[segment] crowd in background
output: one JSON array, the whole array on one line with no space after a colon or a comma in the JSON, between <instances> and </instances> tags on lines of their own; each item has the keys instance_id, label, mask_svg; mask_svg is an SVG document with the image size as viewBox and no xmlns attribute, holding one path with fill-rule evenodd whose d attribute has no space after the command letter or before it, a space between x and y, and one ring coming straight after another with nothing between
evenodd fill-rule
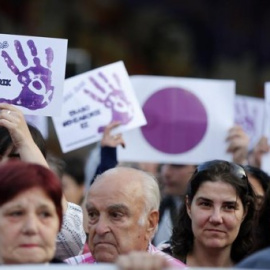
<instances>
[{"instance_id":1,"label":"crowd in background","mask_svg":"<svg viewBox=\"0 0 270 270\"><path fill-rule=\"evenodd\" d=\"M212 160L197 164L155 164L145 163L118 164L116 148L126 146L121 134L112 135L111 131L121 123L114 122L106 126L100 144L101 158L92 179L86 187L84 172L85 166L80 160L61 159L47 152L46 143L37 128L27 124L21 111L12 105L1 103L0 108L0 152L1 156L0 169L1 200L0 205L0 260L2 264L49 263L64 263L72 265L100 263L116 263L120 269L162 269L166 267L249 267L257 268L269 266L268 249L270 245L269 228L270 224L269 211L270 177L260 169L260 162L263 156L270 148L264 136L250 152L249 150L249 138L238 125L233 127L227 133L228 150L232 155L233 162L222 160Z\"/></svg>"},{"instance_id":2,"label":"crowd in background","mask_svg":"<svg viewBox=\"0 0 270 270\"><path fill-rule=\"evenodd\" d=\"M120 124L113 123L105 128L102 140L96 147L100 153L100 158L87 160L83 155L57 155L53 143L48 146L38 130L26 122L20 110L10 104L0 104L0 264L50 263L87 264L102 262L117 263L121 269L160 269L171 266L181 267L267 267L270 242L270 200L269 175L260 169L262 156L269 151L268 139L263 136L253 149L249 151L249 138L240 127L232 127L227 136L228 150L232 155L233 162L214 160L199 164L162 164L142 163L118 164L116 148L126 146L121 134L111 136L111 130ZM270 7L268 1L230 1L194 0L183 3L179 1L134 1L130 0L54 1L1 1L0 22L0 32L5 33L68 38L69 47L84 50L91 68L97 67L120 60L124 61L130 75L143 74L169 76L236 79L238 93L263 97L263 83L269 79L270 63L268 28ZM76 69L67 66L67 77L77 74Z\"/></svg>"}]
</instances>

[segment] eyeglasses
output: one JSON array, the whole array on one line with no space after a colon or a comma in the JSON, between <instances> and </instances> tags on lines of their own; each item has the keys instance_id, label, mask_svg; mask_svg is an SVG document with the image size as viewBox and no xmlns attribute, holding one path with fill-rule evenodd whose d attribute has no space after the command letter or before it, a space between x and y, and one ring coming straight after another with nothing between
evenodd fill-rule
<instances>
[{"instance_id":1,"label":"eyeglasses","mask_svg":"<svg viewBox=\"0 0 270 270\"><path fill-rule=\"evenodd\" d=\"M235 163L221 160L211 160L213 161L208 161L201 164L197 166L195 173L206 171L214 167L215 166L225 164L229 165L230 169L230 172L240 179L247 180L248 180L246 173L243 167Z\"/></svg>"}]
</instances>

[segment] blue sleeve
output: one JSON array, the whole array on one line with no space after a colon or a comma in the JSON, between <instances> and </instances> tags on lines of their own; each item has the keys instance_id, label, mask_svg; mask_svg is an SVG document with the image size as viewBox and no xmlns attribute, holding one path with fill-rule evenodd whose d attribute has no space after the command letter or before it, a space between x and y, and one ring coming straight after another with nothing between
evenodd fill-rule
<instances>
[{"instance_id":1,"label":"blue sleeve","mask_svg":"<svg viewBox=\"0 0 270 270\"><path fill-rule=\"evenodd\" d=\"M91 182L91 184L93 183L97 175L98 175L104 172L109 169L116 167L117 163L118 163L117 158L117 154L116 147L109 147L105 146L107 147L101 147L101 160L99 165L98 166L94 176Z\"/></svg>"}]
</instances>

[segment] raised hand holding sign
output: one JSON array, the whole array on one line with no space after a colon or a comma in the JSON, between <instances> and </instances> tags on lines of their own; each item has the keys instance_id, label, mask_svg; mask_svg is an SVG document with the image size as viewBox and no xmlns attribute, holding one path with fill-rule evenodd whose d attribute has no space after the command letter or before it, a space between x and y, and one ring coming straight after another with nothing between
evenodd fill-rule
<instances>
[{"instance_id":1,"label":"raised hand holding sign","mask_svg":"<svg viewBox=\"0 0 270 270\"><path fill-rule=\"evenodd\" d=\"M65 80L63 100L63 107L61 117L54 117L53 121L60 144L63 152L68 152L98 141L102 140L103 134L107 132L106 129L114 127L111 134L114 139L113 144L117 142L122 143L121 138L117 134L143 125L146 123L144 115L134 92L127 72L123 62L118 62L92 70Z\"/></svg>"}]
</instances>

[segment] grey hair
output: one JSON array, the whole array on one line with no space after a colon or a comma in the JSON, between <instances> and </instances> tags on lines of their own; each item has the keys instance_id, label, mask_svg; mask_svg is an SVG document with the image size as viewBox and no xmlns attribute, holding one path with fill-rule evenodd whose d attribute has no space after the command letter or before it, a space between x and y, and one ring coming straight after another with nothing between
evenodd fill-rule
<instances>
[{"instance_id":1,"label":"grey hair","mask_svg":"<svg viewBox=\"0 0 270 270\"><path fill-rule=\"evenodd\" d=\"M138 224L141 226L143 226L147 220L148 215L151 211L156 210L154 211L159 211L160 202L161 198L160 191L157 179L152 175L142 170L128 167L120 167L120 166L115 168L107 170L107 171L96 177L94 183L99 181L100 179L109 174L116 174L121 172L122 171L127 171L130 173L129 178L130 181L134 181L138 182L138 180L141 184L142 195L144 199L144 209L139 219ZM153 235L152 236L153 239L154 235L158 228L158 224ZM133 173L131 177L131 175L132 171Z\"/></svg>"},{"instance_id":2,"label":"grey hair","mask_svg":"<svg viewBox=\"0 0 270 270\"><path fill-rule=\"evenodd\" d=\"M157 180L154 176L148 173L141 171L142 175L141 182L142 182L145 200L145 211L148 213L153 210L159 210L160 202L161 199L160 192Z\"/></svg>"},{"instance_id":3,"label":"grey hair","mask_svg":"<svg viewBox=\"0 0 270 270\"><path fill-rule=\"evenodd\" d=\"M145 223L147 219L148 214L153 210L159 211L159 209L161 198L160 191L157 179L152 175L149 173L142 171L141 170L142 175L141 182L143 187L145 202L145 208L138 222L139 225L143 226ZM158 223L151 238L152 239L153 239L158 229Z\"/></svg>"},{"instance_id":4,"label":"grey hair","mask_svg":"<svg viewBox=\"0 0 270 270\"><path fill-rule=\"evenodd\" d=\"M136 181L140 181L142 185L142 191L144 192L145 206L145 212L148 213L153 210L159 210L160 202L161 198L160 191L157 179L152 175L151 174L146 172L139 169L132 168L128 167L119 167L121 166L108 170L101 174L96 176L94 183L98 181L106 175L114 173L118 173L122 171L123 170L127 170L134 173L137 174L129 179L133 179L132 178Z\"/></svg>"}]
</instances>

